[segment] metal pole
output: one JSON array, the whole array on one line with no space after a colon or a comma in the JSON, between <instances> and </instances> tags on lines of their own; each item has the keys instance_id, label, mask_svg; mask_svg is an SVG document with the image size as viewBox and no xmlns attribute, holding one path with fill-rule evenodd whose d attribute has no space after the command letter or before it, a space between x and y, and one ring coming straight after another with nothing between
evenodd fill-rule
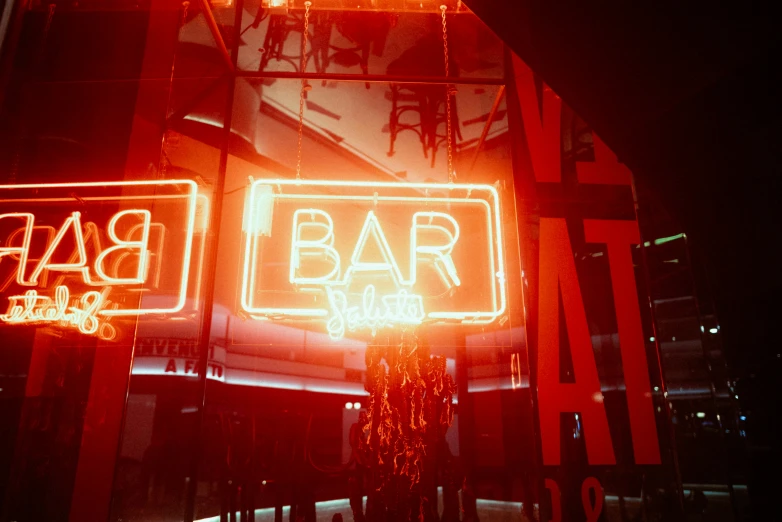
<instances>
[{"instance_id":1,"label":"metal pole","mask_svg":"<svg viewBox=\"0 0 782 522\"><path fill-rule=\"evenodd\" d=\"M230 71L235 71L237 62L235 52L237 46L237 42L239 38L238 31L234 40L234 45L232 51L232 55L230 55L220 32L219 27L215 19L210 6L208 0L201 0L201 4L204 16L208 27L212 34L222 58ZM236 7L236 12L242 12L239 10L242 0L238 1Z\"/></svg>"},{"instance_id":2,"label":"metal pole","mask_svg":"<svg viewBox=\"0 0 782 522\"><path fill-rule=\"evenodd\" d=\"M471 161L469 172L472 173L480 152L488 134L495 116L503 97L505 90L505 86L503 85L498 88L496 97L485 124Z\"/></svg>"},{"instance_id":3,"label":"metal pole","mask_svg":"<svg viewBox=\"0 0 782 522\"><path fill-rule=\"evenodd\" d=\"M492 85L504 85L505 80L501 78L460 78L456 77L446 78L439 76L420 76L398 75L364 74L324 73L310 73L275 71L256 71L243 70L235 72L238 77L303 80L321 80L343 82L382 83L386 84L393 83L418 84Z\"/></svg>"},{"instance_id":4,"label":"metal pole","mask_svg":"<svg viewBox=\"0 0 782 522\"><path fill-rule=\"evenodd\" d=\"M231 133L233 105L236 80L235 70L238 57L239 34L243 11L243 0L238 0L235 7L234 28L236 35L234 39L231 57L231 73L228 78L228 91L226 97L224 120L224 132L217 178L214 186L212 208L207 236L209 249L208 261L204 277L206 284L204 295L204 307L199 334L199 365L200 369L199 380L201 395L198 406L199 424L194 451L192 457L186 492L184 522L193 522L199 467L205 441L204 435L208 355L210 346L214 304L214 285L216 277L217 251L222 214L222 208Z\"/></svg>"}]
</instances>

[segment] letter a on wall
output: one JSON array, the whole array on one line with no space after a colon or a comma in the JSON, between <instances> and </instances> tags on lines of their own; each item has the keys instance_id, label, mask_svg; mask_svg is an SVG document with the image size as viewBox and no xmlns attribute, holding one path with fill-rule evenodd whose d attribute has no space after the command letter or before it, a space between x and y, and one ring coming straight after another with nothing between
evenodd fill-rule
<instances>
[{"instance_id":1,"label":"letter a on wall","mask_svg":"<svg viewBox=\"0 0 782 522\"><path fill-rule=\"evenodd\" d=\"M582 415L588 460L590 465L614 465L615 459L612 443L583 302L565 220L561 218L540 218L540 273L538 367L538 390L543 460L544 465L560 465L560 414L564 412L578 412ZM574 383L562 383L559 378L560 358L559 296L560 292L564 312L575 377Z\"/></svg>"}]
</instances>

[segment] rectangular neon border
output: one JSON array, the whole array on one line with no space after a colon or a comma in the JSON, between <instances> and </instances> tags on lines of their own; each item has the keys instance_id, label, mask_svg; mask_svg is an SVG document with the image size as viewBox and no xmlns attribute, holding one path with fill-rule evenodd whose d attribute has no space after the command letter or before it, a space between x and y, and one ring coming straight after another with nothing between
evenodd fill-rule
<instances>
[{"instance_id":1,"label":"rectangular neon border","mask_svg":"<svg viewBox=\"0 0 782 522\"><path fill-rule=\"evenodd\" d=\"M462 202L469 201L479 202L491 207L486 199L468 198L473 191L487 191L494 200L494 227L491 222L491 208L487 213L487 223L492 245L491 255L492 288L494 310L489 312L431 312L427 314L428 318L459 320L463 323L484 324L490 323L505 312L507 306L506 285L502 239L502 226L499 195L494 186L482 184L387 182L335 181L315 180L261 179L253 182L250 187L249 207L247 223L254 224L255 200L256 188L261 185L278 186L346 187L428 189L449 190L467 190L467 198L412 197L396 196L377 196L378 200L387 200L443 202L454 201ZM328 313L327 309L317 308L304 309L290 308L262 308L254 307L250 296L253 284L248 284L255 276L250 274L250 267L256 265L259 234L247 231L241 298L242 310L253 316L283 315L298 318L326 317ZM373 196L351 196L304 194L273 194L273 198L308 199L335 199L348 200L356 198L373 200ZM498 309L496 290L498 283L500 288L500 303ZM495 272L494 247L496 247L497 261ZM494 230L497 232L495 241Z\"/></svg>"},{"instance_id":2,"label":"rectangular neon border","mask_svg":"<svg viewBox=\"0 0 782 522\"><path fill-rule=\"evenodd\" d=\"M175 313L182 310L186 303L191 255L195 226L196 201L198 194L198 186L193 180L173 180L143 181L97 182L55 183L0 185L0 190L19 190L30 189L102 187L158 186L173 185L188 185L190 193L181 197L188 199L187 233L179 296L177 305L172 308L135 309L131 310L104 310L99 313L106 316L132 316L139 315ZM159 196L151 195L147 197L141 196L127 196L131 199L153 199L166 198L166 196ZM57 197L55 198L39 198L44 201L56 199L71 199ZM124 199L121 195L117 199ZM12 199L8 201L16 201Z\"/></svg>"}]
</instances>

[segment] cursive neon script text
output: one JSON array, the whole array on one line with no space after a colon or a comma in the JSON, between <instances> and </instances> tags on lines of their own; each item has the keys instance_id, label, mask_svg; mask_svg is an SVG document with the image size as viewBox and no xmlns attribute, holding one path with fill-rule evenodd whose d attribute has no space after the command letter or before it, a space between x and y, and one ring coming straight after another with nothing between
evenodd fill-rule
<instances>
[{"instance_id":1,"label":"cursive neon script text","mask_svg":"<svg viewBox=\"0 0 782 522\"><path fill-rule=\"evenodd\" d=\"M96 291L87 292L77 299L71 299L69 290L67 286L61 285L56 288L54 297L39 295L37 290L30 289L23 294L9 297L9 306L6 314L0 315L0 321L10 324L39 324L50 323L78 329L82 334L93 335L97 334L103 338L114 338L113 327L104 322L100 321L97 315L105 304L105 297L103 293Z\"/></svg>"},{"instance_id":2,"label":"cursive neon script text","mask_svg":"<svg viewBox=\"0 0 782 522\"><path fill-rule=\"evenodd\" d=\"M330 313L327 323L327 329L331 339L337 340L343 337L346 331L353 331L363 328L371 329L373 336L380 328L399 325L413 325L420 324L425 316L422 299L420 295L409 293L403 289L394 294L382 296L379 304L376 304L376 291L374 285L366 285L359 306L348 306L348 299L345 292L326 287Z\"/></svg>"}]
</instances>

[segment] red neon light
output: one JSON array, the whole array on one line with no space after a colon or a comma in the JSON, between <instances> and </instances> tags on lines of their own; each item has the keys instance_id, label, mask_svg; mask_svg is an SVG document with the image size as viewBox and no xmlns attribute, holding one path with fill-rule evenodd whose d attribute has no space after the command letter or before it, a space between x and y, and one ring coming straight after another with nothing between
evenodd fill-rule
<instances>
[{"instance_id":1,"label":"red neon light","mask_svg":"<svg viewBox=\"0 0 782 522\"><path fill-rule=\"evenodd\" d=\"M98 335L106 340L114 337L114 328L97 316L106 302L105 292L89 291L76 300L72 300L67 286L57 286L54 297L39 295L37 290L31 289L22 294L9 297L9 308L7 313L0 316L0 321L10 324L57 324L61 326L73 327L85 335Z\"/></svg>"},{"instance_id":2,"label":"red neon light","mask_svg":"<svg viewBox=\"0 0 782 522\"><path fill-rule=\"evenodd\" d=\"M18 222L20 226L9 233L0 244L0 263L10 261L16 265L0 287L4 291L15 281L17 285L29 288L8 297L8 309L0 318L5 324L49 324L73 328L84 334L97 335L105 339L114 338L116 333L108 321L110 317L175 313L183 309L186 301L196 216L197 184L190 180L165 180L97 183L68 183L0 185L0 201L9 206L23 207L21 211L0 214L0 223ZM122 300L111 303L108 299L109 289L143 291L158 290L164 266L174 276L173 283L177 285L174 304L168 306L144 307L143 300L137 308L119 306ZM101 242L101 231L92 221L84 222L84 205L103 204L107 202L130 203L131 208L120 210L110 216L105 228L105 242ZM40 224L33 208L42 203L50 209L52 204L63 206L78 204L78 210L69 210L59 228ZM154 221L155 217L151 211L141 207L142 203L170 202L175 205L178 200L185 204L182 211L173 211L176 207L163 207L164 215L169 216L166 224ZM167 243L170 237L176 237L176 244L182 246L182 266L169 267L163 259L170 259ZM37 259L32 259L30 254L34 239L34 230L48 230L44 253ZM183 233L168 233L171 217L184 216ZM51 297L42 292L49 283L49 274L57 272ZM106 188L122 189L121 195L107 195L102 190ZM63 189L71 189L75 195L63 198ZM79 285L95 288L81 292ZM157 233L156 241L152 241L152 230ZM160 214L160 204L153 207Z\"/></svg>"},{"instance_id":3,"label":"red neon light","mask_svg":"<svg viewBox=\"0 0 782 522\"><path fill-rule=\"evenodd\" d=\"M242 226L247 234L241 307L253 318L283 320L311 319L324 322L331 339L341 339L347 332L428 323L489 324L506 312L507 304L499 195L494 186L474 184L399 183L263 179L252 183ZM274 275L275 289L259 291L259 284L269 284L270 277L261 273L260 261L271 258L286 269L287 282Z\"/></svg>"}]
</instances>

